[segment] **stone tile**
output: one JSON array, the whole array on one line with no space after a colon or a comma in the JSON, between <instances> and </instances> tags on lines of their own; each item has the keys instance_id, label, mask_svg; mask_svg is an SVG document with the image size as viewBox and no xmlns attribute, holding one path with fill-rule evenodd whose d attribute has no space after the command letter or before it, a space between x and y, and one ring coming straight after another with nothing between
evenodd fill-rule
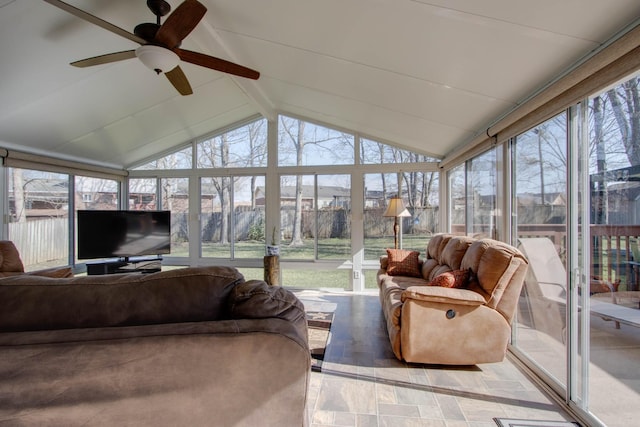
<instances>
[{"instance_id":1,"label":"stone tile","mask_svg":"<svg viewBox=\"0 0 640 427\"><path fill-rule=\"evenodd\" d=\"M334 417L334 412L318 410L314 412L314 413L311 421L313 425L320 425L318 424L327 425L333 425Z\"/></svg>"},{"instance_id":2,"label":"stone tile","mask_svg":"<svg viewBox=\"0 0 640 427\"><path fill-rule=\"evenodd\" d=\"M427 388L417 385L414 387L403 386L401 387L395 387L396 394L398 402L408 404L425 405L429 405L434 406L436 403L435 398L432 392Z\"/></svg>"},{"instance_id":3,"label":"stone tile","mask_svg":"<svg viewBox=\"0 0 640 427\"><path fill-rule=\"evenodd\" d=\"M445 421L446 427L469 427L469 423L465 422L467 421L449 420L447 420Z\"/></svg>"},{"instance_id":4,"label":"stone tile","mask_svg":"<svg viewBox=\"0 0 640 427\"><path fill-rule=\"evenodd\" d=\"M407 417L420 418L420 412L418 407L414 405L398 404L388 404L382 403L378 405L378 411L380 416L387 415Z\"/></svg>"},{"instance_id":5,"label":"stone tile","mask_svg":"<svg viewBox=\"0 0 640 427\"><path fill-rule=\"evenodd\" d=\"M438 402L444 418L448 420L459 420L466 421L464 414L461 409L456 398L451 396L443 395L437 395L436 398Z\"/></svg>"},{"instance_id":6,"label":"stone tile","mask_svg":"<svg viewBox=\"0 0 640 427\"><path fill-rule=\"evenodd\" d=\"M429 420L417 418L398 417L390 416L380 416L378 424L381 427L446 427L445 420Z\"/></svg>"},{"instance_id":7,"label":"stone tile","mask_svg":"<svg viewBox=\"0 0 640 427\"><path fill-rule=\"evenodd\" d=\"M337 426L344 426L355 427L356 425L356 414L352 413L335 413L334 420L334 424Z\"/></svg>"},{"instance_id":8,"label":"stone tile","mask_svg":"<svg viewBox=\"0 0 640 427\"><path fill-rule=\"evenodd\" d=\"M365 381L360 381L345 379L333 379L329 380L325 377L317 404L317 408L321 410L339 412L346 412L372 414L376 414L375 389L375 384Z\"/></svg>"},{"instance_id":9,"label":"stone tile","mask_svg":"<svg viewBox=\"0 0 640 427\"><path fill-rule=\"evenodd\" d=\"M378 427L378 419L377 415L361 414L356 414L356 427Z\"/></svg>"},{"instance_id":10,"label":"stone tile","mask_svg":"<svg viewBox=\"0 0 640 427\"><path fill-rule=\"evenodd\" d=\"M376 396L378 404L383 403L390 404L394 404L398 403L396 398L395 387L389 384L378 383L376 386Z\"/></svg>"},{"instance_id":11,"label":"stone tile","mask_svg":"<svg viewBox=\"0 0 640 427\"><path fill-rule=\"evenodd\" d=\"M434 402L434 405L420 405L419 408L421 418L428 419L440 419L444 420L445 418L439 405Z\"/></svg>"},{"instance_id":12,"label":"stone tile","mask_svg":"<svg viewBox=\"0 0 640 427\"><path fill-rule=\"evenodd\" d=\"M496 427L492 417L529 418L560 420L566 419L562 410L546 396L509 360L499 363L468 367L454 367L408 364L396 359L391 350L377 295L361 294L306 292L301 297L307 309L323 311L334 310L335 314L331 338L321 373L312 373L309 391L309 408L312 427L335 426L376 427L382 426L403 427L423 426L434 427Z\"/></svg>"}]
</instances>

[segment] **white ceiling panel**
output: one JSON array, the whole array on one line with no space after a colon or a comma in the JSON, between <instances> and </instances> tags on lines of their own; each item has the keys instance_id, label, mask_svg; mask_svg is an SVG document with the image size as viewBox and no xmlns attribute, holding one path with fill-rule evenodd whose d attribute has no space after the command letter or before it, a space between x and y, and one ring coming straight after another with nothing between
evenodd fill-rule
<instances>
[{"instance_id":1,"label":"white ceiling panel","mask_svg":"<svg viewBox=\"0 0 640 427\"><path fill-rule=\"evenodd\" d=\"M273 118L278 110L344 128L440 157L483 132L487 126L640 17L640 3L636 0L571 0L559 1L465 0L199 0L209 9L204 18L181 47L226 59L261 71L261 79L253 81L188 64L181 65L195 92L183 98L164 77L147 70L137 59L80 69L69 66L69 62L105 53L136 48L137 44L71 15L40 0L0 1L0 145L58 156L126 167L257 113ZM155 20L143 0L67 0L71 4L129 31L137 24ZM182 1L170 0L174 10Z\"/></svg>"},{"instance_id":2,"label":"white ceiling panel","mask_svg":"<svg viewBox=\"0 0 640 427\"><path fill-rule=\"evenodd\" d=\"M298 87L294 90L289 90L285 83L272 80L263 82L269 92L281 94L282 98L278 102L287 111L300 115L310 117L318 121L339 126L345 129L351 129L375 137L395 142L404 147L411 147L427 154L438 156L442 150L441 145L452 139L469 137L473 134L455 127L427 121L416 115L411 115L397 112L355 100L328 95L320 92Z\"/></svg>"},{"instance_id":3,"label":"white ceiling panel","mask_svg":"<svg viewBox=\"0 0 640 427\"><path fill-rule=\"evenodd\" d=\"M621 29L619 23L630 23L633 18L640 16L640 3L636 0L615 0L615 4L610 1L558 0L516 1L490 0L412 0L424 4L448 9L487 18L491 20L508 22L526 28L537 29L559 34L591 41L599 44L605 42L612 34Z\"/></svg>"}]
</instances>

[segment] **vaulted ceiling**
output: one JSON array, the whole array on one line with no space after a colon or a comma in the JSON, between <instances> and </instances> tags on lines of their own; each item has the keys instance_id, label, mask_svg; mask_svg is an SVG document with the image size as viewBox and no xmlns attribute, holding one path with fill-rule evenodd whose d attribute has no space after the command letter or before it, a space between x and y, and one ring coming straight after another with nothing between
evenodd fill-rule
<instances>
[{"instance_id":1,"label":"vaulted ceiling","mask_svg":"<svg viewBox=\"0 0 640 427\"><path fill-rule=\"evenodd\" d=\"M545 0L527 1L497 0L199 0L209 9L202 20L181 47L229 60L260 71L260 80L247 80L189 64L180 64L194 89L194 95L180 96L163 75L157 76L135 59L87 68L70 67L69 62L106 53L137 48L137 44L73 16L40 0L0 0L0 146L123 168L257 113L272 119L281 111L353 131L440 158L484 131L487 126L640 18L640 3L636 0ZM155 19L143 0L67 0L71 4L127 30ZM168 0L174 10L182 1Z\"/></svg>"}]
</instances>

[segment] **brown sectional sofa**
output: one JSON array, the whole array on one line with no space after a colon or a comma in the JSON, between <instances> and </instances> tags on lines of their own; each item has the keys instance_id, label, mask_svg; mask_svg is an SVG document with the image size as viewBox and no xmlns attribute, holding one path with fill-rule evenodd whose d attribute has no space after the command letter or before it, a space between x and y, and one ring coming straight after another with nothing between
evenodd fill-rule
<instances>
[{"instance_id":1,"label":"brown sectional sofa","mask_svg":"<svg viewBox=\"0 0 640 427\"><path fill-rule=\"evenodd\" d=\"M67 266L59 267L53 267L29 272L25 272L23 263L20 257L20 255L15 245L12 241L0 240L0 278L26 274L29 275L44 276L58 278L70 277L73 276L73 272L72 268Z\"/></svg>"},{"instance_id":2,"label":"brown sectional sofa","mask_svg":"<svg viewBox=\"0 0 640 427\"><path fill-rule=\"evenodd\" d=\"M22 275L0 279L0 425L105 425L273 426L307 426L306 402L310 372L310 357L304 306L290 291L258 281L246 281L236 269L222 267L201 267L173 270L145 275L139 273L63 278L53 278Z\"/></svg>"},{"instance_id":3,"label":"brown sectional sofa","mask_svg":"<svg viewBox=\"0 0 640 427\"><path fill-rule=\"evenodd\" d=\"M512 319L514 315L528 264L524 256L515 248L499 241L444 234L434 235L427 246L426 259L418 261L419 277L388 275L387 268L389 263L388 256L381 257L381 267L377 276L380 299L393 351L397 358L409 362L452 365L469 365L501 361L504 357L510 337ZM463 288L453 288L428 285L432 280L443 273L456 270L469 272L469 279Z\"/></svg>"}]
</instances>

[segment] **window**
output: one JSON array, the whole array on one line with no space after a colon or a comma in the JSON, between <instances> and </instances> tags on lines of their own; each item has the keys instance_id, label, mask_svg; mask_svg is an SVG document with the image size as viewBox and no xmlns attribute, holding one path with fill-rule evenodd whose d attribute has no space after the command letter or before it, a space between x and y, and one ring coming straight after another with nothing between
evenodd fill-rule
<instances>
[{"instance_id":1,"label":"window","mask_svg":"<svg viewBox=\"0 0 640 427\"><path fill-rule=\"evenodd\" d=\"M16 246L21 256L26 271L48 267L65 265L69 264L69 175L42 171L16 168L8 168L8 189L9 211L8 237Z\"/></svg>"},{"instance_id":2,"label":"window","mask_svg":"<svg viewBox=\"0 0 640 427\"><path fill-rule=\"evenodd\" d=\"M462 164L448 171L449 203L449 217L450 231L455 234L466 235L466 207L467 203L466 198L466 183L465 164Z\"/></svg>"},{"instance_id":3,"label":"window","mask_svg":"<svg viewBox=\"0 0 640 427\"><path fill-rule=\"evenodd\" d=\"M354 135L341 132L304 121L280 115L279 126L278 155L278 166L337 165L354 164Z\"/></svg>"},{"instance_id":4,"label":"window","mask_svg":"<svg viewBox=\"0 0 640 427\"><path fill-rule=\"evenodd\" d=\"M566 200L567 192L567 113L562 113L516 137L512 145L514 228L516 238L528 257L549 249L556 252L545 255L557 262L558 271L552 271L554 285L539 284L535 276L528 276L524 284L517 323L518 348L539 364L559 383L565 386L567 379L566 363L556 363L565 359L567 334L565 315L567 304L557 300L567 299L567 260L566 256L567 210ZM536 263L532 261L531 270L535 275ZM548 269L555 264L549 263Z\"/></svg>"},{"instance_id":5,"label":"window","mask_svg":"<svg viewBox=\"0 0 640 427\"><path fill-rule=\"evenodd\" d=\"M467 174L466 215L467 231L476 237L483 237L496 238L497 202L497 183L496 176L497 172L496 163L496 149L494 148L468 161L467 166L468 170Z\"/></svg>"},{"instance_id":6,"label":"window","mask_svg":"<svg viewBox=\"0 0 640 427\"><path fill-rule=\"evenodd\" d=\"M267 120L261 119L211 138L205 140L197 144L197 168L232 167L265 167L267 163Z\"/></svg>"},{"instance_id":7,"label":"window","mask_svg":"<svg viewBox=\"0 0 640 427\"><path fill-rule=\"evenodd\" d=\"M360 148L360 163L365 164L413 163L420 162L433 162L438 160L427 156L398 148L387 144L367 139L361 139Z\"/></svg>"},{"instance_id":8,"label":"window","mask_svg":"<svg viewBox=\"0 0 640 427\"><path fill-rule=\"evenodd\" d=\"M422 172L413 172L364 174L364 243L365 259L372 260L377 260L380 255L385 253L385 249L394 247L394 219L383 216L391 198L400 196L411 216L398 218L399 226L399 247L420 251L424 251L428 242L428 236L439 230L439 199L438 172Z\"/></svg>"},{"instance_id":9,"label":"window","mask_svg":"<svg viewBox=\"0 0 640 427\"><path fill-rule=\"evenodd\" d=\"M350 235L351 199L350 175L299 175L297 176L282 176L280 192L282 243L281 254L284 259L345 259L349 257L351 245Z\"/></svg>"},{"instance_id":10,"label":"window","mask_svg":"<svg viewBox=\"0 0 640 427\"><path fill-rule=\"evenodd\" d=\"M149 170L164 169L168 170L177 169L190 169L192 166L192 147L188 147L167 155L159 159L153 160L133 169L134 170Z\"/></svg>"},{"instance_id":11,"label":"window","mask_svg":"<svg viewBox=\"0 0 640 427\"><path fill-rule=\"evenodd\" d=\"M229 177L201 178L201 253L203 257L230 258L246 258L261 259L265 252L265 244L266 238L271 239L271 235L266 236L265 223L265 198L266 194L264 176L244 176L240 177Z\"/></svg>"},{"instance_id":12,"label":"window","mask_svg":"<svg viewBox=\"0 0 640 427\"><path fill-rule=\"evenodd\" d=\"M182 257L188 256L189 250L189 179L187 178L160 178L161 198L162 203L160 210L167 210L171 211L171 256Z\"/></svg>"},{"instance_id":13,"label":"window","mask_svg":"<svg viewBox=\"0 0 640 427\"><path fill-rule=\"evenodd\" d=\"M118 182L113 180L104 179L82 176L75 176L75 190L76 194L75 201L75 206L76 210L88 209L97 210L106 210L117 209L119 193L118 188Z\"/></svg>"},{"instance_id":14,"label":"window","mask_svg":"<svg viewBox=\"0 0 640 427\"><path fill-rule=\"evenodd\" d=\"M580 229L579 241L583 242L581 270L589 279L587 293L585 284L580 296L581 307L589 305L592 310L587 322L579 323L580 346L589 354L588 365L575 370L576 375L586 384L587 395L575 396L588 404L588 410L608 425L632 424L638 413L637 406L620 403L639 401L640 389L632 384L636 368L640 339L636 327L617 323L597 314L603 310L617 310L621 319L636 317L639 308L640 290L640 78L636 75L590 98L585 110L589 133L582 139L584 158L582 177L587 194L582 193L579 199L588 201L583 210L582 224L590 225ZM618 396L620 400L612 403L611 396Z\"/></svg>"},{"instance_id":15,"label":"window","mask_svg":"<svg viewBox=\"0 0 640 427\"><path fill-rule=\"evenodd\" d=\"M157 180L154 178L130 178L129 181L128 204L128 209L135 210L157 210Z\"/></svg>"},{"instance_id":16,"label":"window","mask_svg":"<svg viewBox=\"0 0 640 427\"><path fill-rule=\"evenodd\" d=\"M312 274L323 270L327 286L337 278L344 281L342 287L361 286L363 274L353 274L352 270L373 268L373 262L363 262L362 253L374 261L393 243L393 221L382 217L386 204L384 196L375 207L374 200L384 191L382 181L396 182L388 194L400 192L412 216L403 220L402 236L404 247L423 251L429 235L438 231L439 172L430 157L359 137L356 133L345 132L291 117L279 116L276 124L263 119L247 121L195 141L191 170L177 178L174 170L189 168L190 146L130 172L128 205L130 209L165 209L170 206L174 215L172 255L188 257L188 264L213 263L261 269L266 245L274 239L280 246L281 260L299 261L292 270ZM354 195L359 209L364 205L367 230L363 241L353 242L352 213ZM403 163L405 172L388 174L392 163ZM199 188L197 198L189 196L189 179L197 180L190 188ZM352 189L353 180L363 180L362 168L366 170L366 190L360 183ZM198 213L199 223L195 231L188 217ZM267 162L267 153L277 151L277 158ZM356 154L365 165L359 169L355 168ZM360 153L355 153L356 137L362 142ZM279 212L279 218L266 218L267 212ZM267 187L273 182L280 182L280 189ZM189 247L199 247L198 253L189 253ZM268 126L277 126L277 132L268 132ZM199 239L198 245L188 243L190 239ZM360 216L355 224L363 226ZM283 277L290 277L288 271L283 271Z\"/></svg>"}]
</instances>

